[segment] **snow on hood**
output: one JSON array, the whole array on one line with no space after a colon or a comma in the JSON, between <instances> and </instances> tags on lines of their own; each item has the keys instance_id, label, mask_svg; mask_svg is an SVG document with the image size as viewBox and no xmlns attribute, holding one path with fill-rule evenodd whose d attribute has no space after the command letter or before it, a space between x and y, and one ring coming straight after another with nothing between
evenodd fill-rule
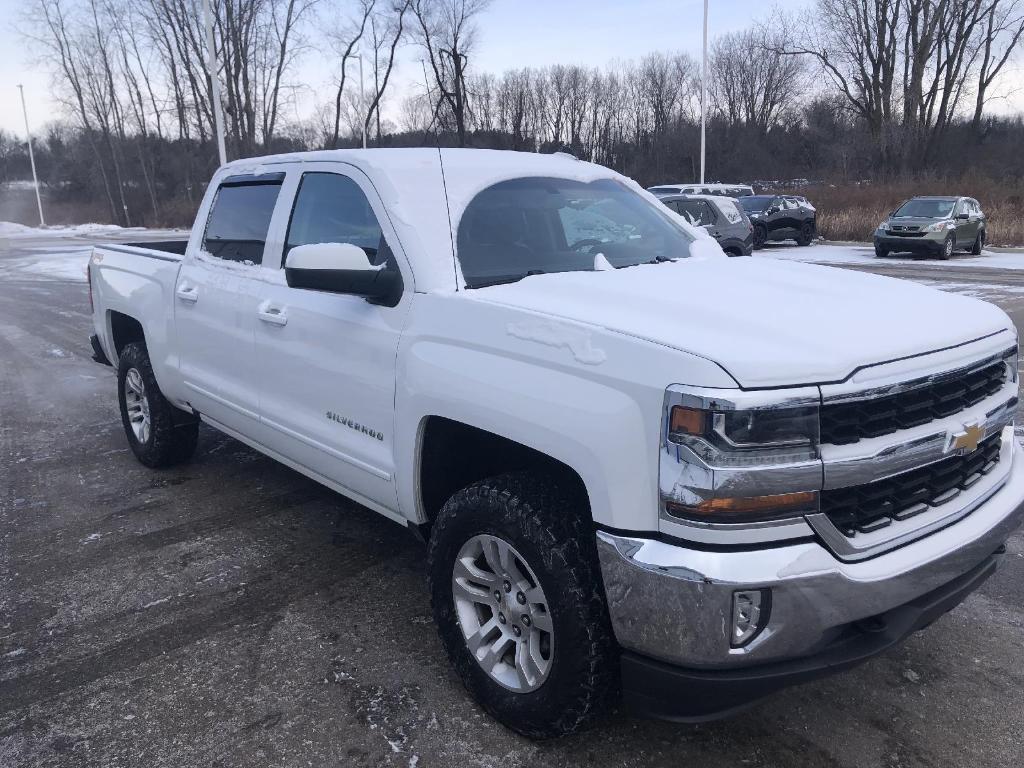
<instances>
[{"instance_id":1,"label":"snow on hood","mask_svg":"<svg viewBox=\"0 0 1024 768\"><path fill-rule=\"evenodd\" d=\"M1004 312L991 304L901 280L847 270L772 260L696 257L663 264L642 265L608 272L571 272L528 277L516 283L466 291L466 298L506 305L605 328L699 355L719 363L745 388L787 386L842 381L860 367L956 346L1013 326Z\"/></svg>"}]
</instances>

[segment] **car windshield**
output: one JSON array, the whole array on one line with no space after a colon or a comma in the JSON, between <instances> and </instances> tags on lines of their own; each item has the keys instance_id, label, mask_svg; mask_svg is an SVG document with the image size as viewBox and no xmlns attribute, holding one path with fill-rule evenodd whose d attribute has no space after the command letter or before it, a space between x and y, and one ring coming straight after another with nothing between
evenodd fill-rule
<instances>
[{"instance_id":1,"label":"car windshield","mask_svg":"<svg viewBox=\"0 0 1024 768\"><path fill-rule=\"evenodd\" d=\"M748 195L738 199L739 204L746 212L757 212L764 211L775 197L770 195Z\"/></svg>"},{"instance_id":2,"label":"car windshield","mask_svg":"<svg viewBox=\"0 0 1024 768\"><path fill-rule=\"evenodd\" d=\"M661 186L659 187L653 187L648 189L648 191L654 194L675 194L679 193L679 187L673 187Z\"/></svg>"},{"instance_id":3,"label":"car windshield","mask_svg":"<svg viewBox=\"0 0 1024 768\"><path fill-rule=\"evenodd\" d=\"M527 276L545 273L617 268L667 261L688 255L691 239L680 225L673 224L669 210L662 210L614 179L605 179L587 183L567 179L536 177L503 181L480 192L465 209L458 228L457 253L467 287L474 288L517 281Z\"/></svg>"},{"instance_id":4,"label":"car windshield","mask_svg":"<svg viewBox=\"0 0 1024 768\"><path fill-rule=\"evenodd\" d=\"M904 218L910 217L919 218L946 218L950 216L955 204L955 200L916 199L912 199L903 204L892 216Z\"/></svg>"}]
</instances>

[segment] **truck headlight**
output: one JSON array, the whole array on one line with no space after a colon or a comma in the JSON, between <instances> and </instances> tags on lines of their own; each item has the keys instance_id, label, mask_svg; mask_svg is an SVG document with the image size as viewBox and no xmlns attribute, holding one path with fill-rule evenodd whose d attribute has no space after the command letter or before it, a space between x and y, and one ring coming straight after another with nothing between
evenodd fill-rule
<instances>
[{"instance_id":1,"label":"truck headlight","mask_svg":"<svg viewBox=\"0 0 1024 768\"><path fill-rule=\"evenodd\" d=\"M888 220L884 220L878 225L877 230L884 232L887 232L889 229L889 224Z\"/></svg>"},{"instance_id":2,"label":"truck headlight","mask_svg":"<svg viewBox=\"0 0 1024 768\"><path fill-rule=\"evenodd\" d=\"M704 459L719 464L776 463L817 457L818 429L818 406L770 409L726 410L715 410L676 405L671 408L668 437L670 441L687 446Z\"/></svg>"},{"instance_id":3,"label":"truck headlight","mask_svg":"<svg viewBox=\"0 0 1024 768\"><path fill-rule=\"evenodd\" d=\"M819 457L819 420L820 394L816 387L779 391L702 390L698 388L670 387L666 393L659 481L663 529L679 534L679 525L700 528L694 535L703 541L721 540L720 533L735 538L738 528L767 525L777 527L789 521L800 521L800 526L792 526L794 536L805 527L802 515L817 511L822 478Z\"/></svg>"},{"instance_id":4,"label":"truck headlight","mask_svg":"<svg viewBox=\"0 0 1024 768\"><path fill-rule=\"evenodd\" d=\"M924 231L930 232L943 231L955 228L956 225L954 221L950 220L944 220L930 224L924 227Z\"/></svg>"}]
</instances>

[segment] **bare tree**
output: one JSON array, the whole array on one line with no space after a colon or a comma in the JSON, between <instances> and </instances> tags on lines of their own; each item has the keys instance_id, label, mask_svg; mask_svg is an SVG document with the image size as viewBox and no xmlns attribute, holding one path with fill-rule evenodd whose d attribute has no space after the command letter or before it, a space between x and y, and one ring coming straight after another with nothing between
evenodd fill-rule
<instances>
[{"instance_id":1,"label":"bare tree","mask_svg":"<svg viewBox=\"0 0 1024 768\"><path fill-rule=\"evenodd\" d=\"M365 110L363 121L363 130L368 131L370 121L376 119L376 138L379 146L381 139L381 122L380 105L386 91L395 63L396 52L404 37L406 16L413 0L394 0L384 14L375 14L371 19L371 40L373 52L373 70L374 90L371 102Z\"/></svg>"},{"instance_id":2,"label":"bare tree","mask_svg":"<svg viewBox=\"0 0 1024 768\"><path fill-rule=\"evenodd\" d=\"M438 94L436 113L439 117L443 114L450 119L460 146L466 146L469 102L466 86L467 69L476 34L476 17L489 6L491 0L412 0L411 8L416 19L416 41L426 53L426 61L432 71Z\"/></svg>"},{"instance_id":3,"label":"bare tree","mask_svg":"<svg viewBox=\"0 0 1024 768\"><path fill-rule=\"evenodd\" d=\"M349 59L365 34L367 24L376 5L376 0L358 0L357 8L349 22L342 27L341 31L330 35L333 46L340 60L340 73L337 87L335 91L333 128L330 139L329 147L334 148L338 146L340 126L343 110L343 95L347 77L347 64Z\"/></svg>"},{"instance_id":4,"label":"bare tree","mask_svg":"<svg viewBox=\"0 0 1024 768\"><path fill-rule=\"evenodd\" d=\"M991 89L1013 53L1018 50L1024 35L1024 4L1019 0L990 0L983 12L983 20L979 50L974 108L972 118L972 130L976 139L980 139L982 135L981 125L985 106Z\"/></svg>"}]
</instances>

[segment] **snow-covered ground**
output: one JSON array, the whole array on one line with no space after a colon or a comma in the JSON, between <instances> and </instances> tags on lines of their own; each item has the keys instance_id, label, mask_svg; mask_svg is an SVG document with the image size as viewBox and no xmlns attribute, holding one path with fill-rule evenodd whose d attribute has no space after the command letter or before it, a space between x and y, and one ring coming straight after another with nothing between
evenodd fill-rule
<instances>
[{"instance_id":1,"label":"snow-covered ground","mask_svg":"<svg viewBox=\"0 0 1024 768\"><path fill-rule=\"evenodd\" d=\"M86 281L86 266L93 246L97 243L187 238L189 233L181 230L161 230L138 228L127 229L113 225L86 224L69 227L35 228L9 222L0 222L0 277L7 275L30 276L77 281Z\"/></svg>"},{"instance_id":2,"label":"snow-covered ground","mask_svg":"<svg viewBox=\"0 0 1024 768\"><path fill-rule=\"evenodd\" d=\"M828 264L902 264L918 266L934 265L949 268L965 267L1003 269L1024 269L1024 250L1015 252L997 252L985 250L980 257L957 253L949 261L915 259L908 255L877 258L871 245L855 245L819 243L805 247L788 244L770 244L755 253L754 257L765 257Z\"/></svg>"},{"instance_id":3,"label":"snow-covered ground","mask_svg":"<svg viewBox=\"0 0 1024 768\"><path fill-rule=\"evenodd\" d=\"M11 222L0 221L0 238L25 238L72 237L103 233L117 233L135 231L142 232L147 231L141 227L128 230L116 225L90 223L71 226L61 226L40 228L28 226Z\"/></svg>"}]
</instances>

